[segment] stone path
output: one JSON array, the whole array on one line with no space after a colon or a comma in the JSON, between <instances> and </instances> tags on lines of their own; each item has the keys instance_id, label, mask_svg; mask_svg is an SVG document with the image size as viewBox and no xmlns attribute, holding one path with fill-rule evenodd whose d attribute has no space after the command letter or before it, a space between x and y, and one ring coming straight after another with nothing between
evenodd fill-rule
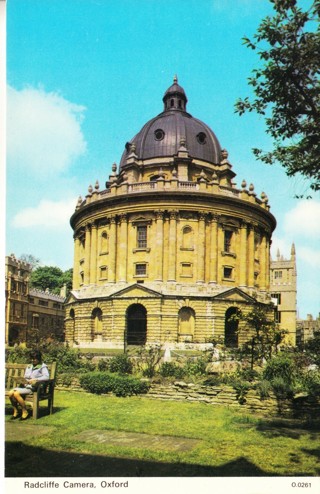
<instances>
[{"instance_id":1,"label":"stone path","mask_svg":"<svg viewBox=\"0 0 320 494\"><path fill-rule=\"evenodd\" d=\"M33 425L29 420L26 422L13 421L11 422L6 422L5 427L5 440L10 442L15 441L21 441L26 438L34 436L38 437L39 436L47 434L55 430L55 427L51 426Z\"/></svg>"},{"instance_id":2,"label":"stone path","mask_svg":"<svg viewBox=\"0 0 320 494\"><path fill-rule=\"evenodd\" d=\"M137 448L156 450L179 451L187 451L192 449L198 445L201 441L182 437L166 436L158 436L141 433L136 433L119 431L99 430L86 430L74 436L74 439L85 442L102 443L115 446L119 445Z\"/></svg>"},{"instance_id":3,"label":"stone path","mask_svg":"<svg viewBox=\"0 0 320 494\"><path fill-rule=\"evenodd\" d=\"M143 433L136 433L120 431L100 430L87 430L73 436L75 440L86 442L107 444L113 446L120 445L134 448L138 448L154 450L171 451L187 451L196 447L202 441L200 440L181 437L151 435ZM6 422L5 433L5 440L11 442L20 441L28 437L39 436L50 433L56 428L51 426L34 425L30 422L17 422Z\"/></svg>"}]
</instances>

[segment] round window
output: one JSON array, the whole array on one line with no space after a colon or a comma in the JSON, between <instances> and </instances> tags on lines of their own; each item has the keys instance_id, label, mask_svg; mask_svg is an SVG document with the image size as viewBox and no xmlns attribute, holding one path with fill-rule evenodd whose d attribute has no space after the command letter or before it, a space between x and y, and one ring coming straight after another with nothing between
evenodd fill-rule
<instances>
[{"instance_id":1,"label":"round window","mask_svg":"<svg viewBox=\"0 0 320 494\"><path fill-rule=\"evenodd\" d=\"M206 134L202 132L201 132L196 136L199 143L201 144L205 144L206 142Z\"/></svg>"},{"instance_id":2,"label":"round window","mask_svg":"<svg viewBox=\"0 0 320 494\"><path fill-rule=\"evenodd\" d=\"M160 141L161 139L162 141L165 135L164 131L162 129L158 129L154 132L155 138L155 139Z\"/></svg>"}]
</instances>

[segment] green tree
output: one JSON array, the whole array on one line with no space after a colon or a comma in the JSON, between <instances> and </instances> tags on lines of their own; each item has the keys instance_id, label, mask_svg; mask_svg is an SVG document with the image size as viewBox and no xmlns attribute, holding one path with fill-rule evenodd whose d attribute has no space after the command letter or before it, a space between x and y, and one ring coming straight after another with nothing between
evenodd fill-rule
<instances>
[{"instance_id":1,"label":"green tree","mask_svg":"<svg viewBox=\"0 0 320 494\"><path fill-rule=\"evenodd\" d=\"M31 265L32 270L36 269L39 265L40 263L40 259L30 254L23 254L20 256L20 260L27 263Z\"/></svg>"},{"instance_id":2,"label":"green tree","mask_svg":"<svg viewBox=\"0 0 320 494\"><path fill-rule=\"evenodd\" d=\"M255 362L259 363L271 359L273 354L277 352L278 347L282 342L287 331L279 328L279 327L272 316L272 312L269 307L262 306L258 305L246 314L240 311L232 317L237 319L243 322L242 326L243 328L238 331L245 331L250 335L249 339L239 348L239 356L243 358L250 358L250 364L252 370Z\"/></svg>"},{"instance_id":3,"label":"green tree","mask_svg":"<svg viewBox=\"0 0 320 494\"><path fill-rule=\"evenodd\" d=\"M257 50L261 63L253 72L248 81L256 97L252 100L248 97L238 100L235 105L236 112L241 115L247 112L256 112L265 117L267 132L273 138L273 149L268 152L253 148L255 156L268 164L280 163L286 170L288 177L300 173L308 179L313 190L320 190L320 168L319 164L320 148L320 85L319 81L320 63L320 32L319 28L320 0L302 2L305 8L300 8L298 0L269 0L273 4L274 16L264 17L251 41L248 37L243 38L244 44L252 50Z\"/></svg>"},{"instance_id":4,"label":"green tree","mask_svg":"<svg viewBox=\"0 0 320 494\"><path fill-rule=\"evenodd\" d=\"M320 367L320 332L319 330L314 332L314 337L309 340L305 343L304 348L305 354L306 352L308 356L310 356L313 362Z\"/></svg>"},{"instance_id":5,"label":"green tree","mask_svg":"<svg viewBox=\"0 0 320 494\"><path fill-rule=\"evenodd\" d=\"M64 272L58 267L52 266L43 266L35 269L31 274L30 281L31 287L39 289L44 291L48 288L51 293L59 294L62 287L65 283L70 291L72 284L72 268Z\"/></svg>"}]
</instances>

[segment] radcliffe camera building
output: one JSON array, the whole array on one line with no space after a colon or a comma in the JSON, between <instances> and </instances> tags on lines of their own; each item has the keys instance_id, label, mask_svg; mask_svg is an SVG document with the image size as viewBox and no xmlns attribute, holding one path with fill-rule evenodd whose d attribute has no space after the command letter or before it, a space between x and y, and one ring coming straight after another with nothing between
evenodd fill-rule
<instances>
[{"instance_id":1,"label":"radcliffe camera building","mask_svg":"<svg viewBox=\"0 0 320 494\"><path fill-rule=\"evenodd\" d=\"M236 175L228 159L228 154L208 125L188 113L186 93L175 78L163 97L163 111L147 122L137 134L126 144L119 166L113 164L111 176L101 191L98 181L90 187L84 199L80 197L70 223L74 231L74 271L73 288L66 305L65 338L70 345L101 347L117 347L158 343L175 346L188 343L203 344L214 338L223 340L227 346L237 346L246 336L236 333L237 325L229 318L239 310L250 311L257 302L270 306L270 241L276 223L264 191L258 197L253 185L244 181L237 188L234 181Z\"/></svg>"}]
</instances>

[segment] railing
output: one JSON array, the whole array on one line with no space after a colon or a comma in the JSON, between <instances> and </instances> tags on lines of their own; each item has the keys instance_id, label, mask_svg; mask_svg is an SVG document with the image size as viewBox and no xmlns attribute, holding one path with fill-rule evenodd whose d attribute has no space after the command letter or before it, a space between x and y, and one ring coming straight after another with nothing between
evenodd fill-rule
<instances>
[{"instance_id":1,"label":"railing","mask_svg":"<svg viewBox=\"0 0 320 494\"><path fill-rule=\"evenodd\" d=\"M157 188L157 183L152 181L150 182L144 182L129 184L128 187L128 193L138 192L143 191L156 190Z\"/></svg>"},{"instance_id":2,"label":"railing","mask_svg":"<svg viewBox=\"0 0 320 494\"><path fill-rule=\"evenodd\" d=\"M197 182L185 181L183 182L178 182L178 188L184 190L199 190L199 185Z\"/></svg>"}]
</instances>

